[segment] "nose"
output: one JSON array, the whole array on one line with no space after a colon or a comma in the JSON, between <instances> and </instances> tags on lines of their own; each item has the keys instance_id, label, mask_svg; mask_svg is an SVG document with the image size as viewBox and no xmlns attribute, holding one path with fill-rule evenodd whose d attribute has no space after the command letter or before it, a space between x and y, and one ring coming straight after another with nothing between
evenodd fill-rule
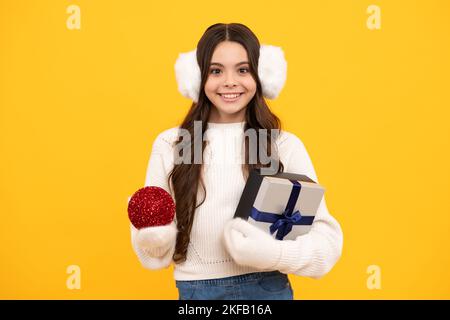
<instances>
[{"instance_id":1,"label":"nose","mask_svg":"<svg viewBox=\"0 0 450 320\"><path fill-rule=\"evenodd\" d=\"M227 72L225 78L224 86L225 85L227 87L233 87L237 85L236 80L234 78L233 72Z\"/></svg>"}]
</instances>

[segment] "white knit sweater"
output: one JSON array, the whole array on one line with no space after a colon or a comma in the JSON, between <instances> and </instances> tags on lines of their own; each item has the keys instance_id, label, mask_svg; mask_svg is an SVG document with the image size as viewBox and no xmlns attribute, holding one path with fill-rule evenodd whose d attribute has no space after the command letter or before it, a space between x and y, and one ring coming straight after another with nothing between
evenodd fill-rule
<instances>
[{"instance_id":1,"label":"white knit sweater","mask_svg":"<svg viewBox=\"0 0 450 320\"><path fill-rule=\"evenodd\" d=\"M241 168L242 154L240 147L243 141L243 130L245 122L237 123L208 123L206 137L209 142L203 154L203 177L206 189L206 200L196 210L190 237L186 262L174 265L174 280L192 280L220 278L261 271L253 268L236 264L227 251L223 241L223 228L225 223L233 217L245 184ZM283 240L282 251L277 267L280 272L315 278L319 278L329 272L341 255L343 240L342 232L339 224L329 213L323 197L310 232L293 240ZM167 177L174 164L174 156L172 144L177 137L178 126L161 132L154 141L148 165L145 186L158 186L170 192L167 182ZM277 140L278 154L284 166L284 172L304 174L319 183L309 156L301 140L293 134L282 130ZM175 246L175 240L165 247L150 251L140 249L135 243L136 229L130 224L133 248L143 266L149 269L161 269L170 265ZM198 198L200 202L203 198L203 193L199 187Z\"/></svg>"}]
</instances>

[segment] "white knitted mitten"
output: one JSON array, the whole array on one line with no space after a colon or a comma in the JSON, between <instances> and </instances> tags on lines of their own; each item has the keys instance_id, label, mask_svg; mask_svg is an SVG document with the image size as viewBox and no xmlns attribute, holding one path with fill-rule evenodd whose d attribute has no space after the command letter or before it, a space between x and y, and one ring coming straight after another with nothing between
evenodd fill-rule
<instances>
[{"instance_id":1,"label":"white knitted mitten","mask_svg":"<svg viewBox=\"0 0 450 320\"><path fill-rule=\"evenodd\" d=\"M146 227L147 228L137 229L131 223L132 240L133 246L139 249L144 251L153 257L160 257L167 253L168 250L173 247L176 241L177 232L178 232L175 220L173 220L170 224L162 226ZM131 196L129 196L126 203L129 203Z\"/></svg>"},{"instance_id":2,"label":"white knitted mitten","mask_svg":"<svg viewBox=\"0 0 450 320\"><path fill-rule=\"evenodd\" d=\"M246 221L240 218L236 218L226 223L224 230L224 239L226 247L228 251L236 263L241 265L250 266L258 269L265 270L269 269L274 270L275 266L279 263L281 254L281 241L273 238L269 234Z\"/></svg>"},{"instance_id":3,"label":"white knitted mitten","mask_svg":"<svg viewBox=\"0 0 450 320\"><path fill-rule=\"evenodd\" d=\"M173 220L170 224L162 226L158 226L148 227L137 230L135 237L137 247L148 252L154 252L156 257L159 250L162 253L172 246L175 241L176 241L177 229L176 223Z\"/></svg>"}]
</instances>

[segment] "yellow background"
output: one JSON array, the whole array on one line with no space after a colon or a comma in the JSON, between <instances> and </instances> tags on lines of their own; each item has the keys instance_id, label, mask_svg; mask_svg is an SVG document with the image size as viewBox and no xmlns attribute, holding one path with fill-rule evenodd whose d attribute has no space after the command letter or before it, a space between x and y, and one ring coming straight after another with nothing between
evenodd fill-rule
<instances>
[{"instance_id":1,"label":"yellow background","mask_svg":"<svg viewBox=\"0 0 450 320\"><path fill-rule=\"evenodd\" d=\"M205 29L215 22L239 22L251 27L262 43L283 46L288 64L287 83L278 99L270 102L273 111L281 118L284 129L293 132L302 139L313 161L320 183L325 186L328 209L341 223L344 234L344 250L341 259L329 275L319 281L290 275L296 299L337 299L450 298L449 116L450 32L450 5L448 1L226 1L34 1L0 0L0 299L52 298L57 299L178 299L171 267L157 272L142 268L131 249L126 198L143 185L152 142L158 133L180 123L191 103L178 93L174 73L174 63L179 53L194 49ZM66 8L73 3L81 8L81 30L68 30ZM372 3L381 7L381 30L369 30L366 25L368 7ZM378 265L381 269L381 290L369 290L366 286L368 265ZM77 264L81 269L81 290L68 290L66 267Z\"/></svg>"}]
</instances>

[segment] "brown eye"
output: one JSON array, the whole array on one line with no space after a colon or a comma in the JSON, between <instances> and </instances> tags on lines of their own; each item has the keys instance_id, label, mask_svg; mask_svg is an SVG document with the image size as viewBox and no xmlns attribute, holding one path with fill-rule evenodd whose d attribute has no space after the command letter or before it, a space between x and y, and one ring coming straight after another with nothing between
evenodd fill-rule
<instances>
[{"instance_id":1,"label":"brown eye","mask_svg":"<svg viewBox=\"0 0 450 320\"><path fill-rule=\"evenodd\" d=\"M249 71L249 69L247 68L243 68L239 69L240 71L245 70L244 74L245 73L248 73Z\"/></svg>"},{"instance_id":2,"label":"brown eye","mask_svg":"<svg viewBox=\"0 0 450 320\"><path fill-rule=\"evenodd\" d=\"M211 69L210 72L212 74L218 74L213 71L219 71L220 73L220 69L219 69L213 68L215 69Z\"/></svg>"}]
</instances>

